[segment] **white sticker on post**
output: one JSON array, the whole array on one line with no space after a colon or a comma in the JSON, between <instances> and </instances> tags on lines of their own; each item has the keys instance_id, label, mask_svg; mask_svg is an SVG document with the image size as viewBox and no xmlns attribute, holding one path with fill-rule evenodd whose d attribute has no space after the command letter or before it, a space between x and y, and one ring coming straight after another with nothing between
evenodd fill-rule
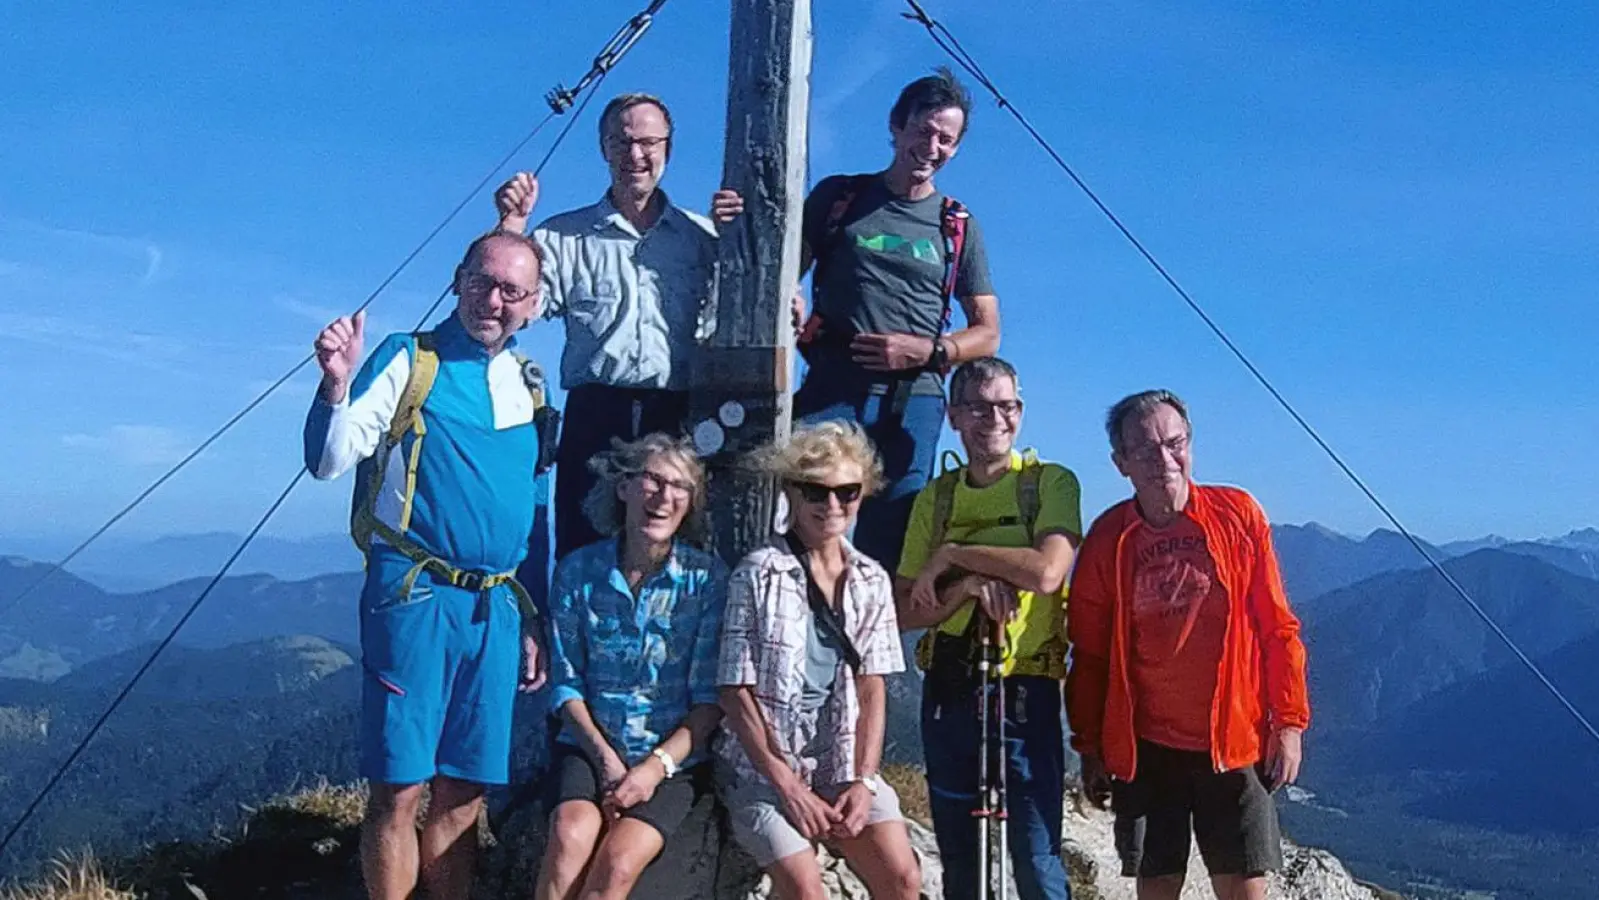
<instances>
[{"instance_id":1,"label":"white sticker on post","mask_svg":"<svg viewBox=\"0 0 1599 900\"><path fill-rule=\"evenodd\" d=\"M724 445L725 441L724 431L715 421L708 419L698 424L693 431L693 441L696 451L702 456L710 456L720 451Z\"/></svg>"}]
</instances>

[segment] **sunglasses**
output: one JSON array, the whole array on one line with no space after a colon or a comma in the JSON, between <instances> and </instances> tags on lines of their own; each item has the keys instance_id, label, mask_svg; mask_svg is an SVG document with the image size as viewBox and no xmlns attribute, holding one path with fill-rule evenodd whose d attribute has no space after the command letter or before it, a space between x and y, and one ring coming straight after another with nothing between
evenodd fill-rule
<instances>
[{"instance_id":1,"label":"sunglasses","mask_svg":"<svg viewBox=\"0 0 1599 900\"><path fill-rule=\"evenodd\" d=\"M860 499L863 493L863 485L859 482L836 485L828 485L804 481L794 481L789 483L796 488L804 501L818 504L825 503L830 495L836 498L841 505L848 505Z\"/></svg>"}]
</instances>

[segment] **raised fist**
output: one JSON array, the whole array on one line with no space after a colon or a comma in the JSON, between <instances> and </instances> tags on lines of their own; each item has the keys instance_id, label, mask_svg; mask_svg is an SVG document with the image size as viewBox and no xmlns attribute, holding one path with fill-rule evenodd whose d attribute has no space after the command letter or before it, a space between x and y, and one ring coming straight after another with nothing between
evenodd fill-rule
<instances>
[{"instance_id":1,"label":"raised fist","mask_svg":"<svg viewBox=\"0 0 1599 900\"><path fill-rule=\"evenodd\" d=\"M342 401L361 358L364 341L365 312L361 311L350 317L340 317L324 328L318 335L314 345L317 362L323 373L322 392L324 399L333 404Z\"/></svg>"},{"instance_id":2,"label":"raised fist","mask_svg":"<svg viewBox=\"0 0 1599 900\"><path fill-rule=\"evenodd\" d=\"M519 233L525 232L528 220L537 201L539 190L538 180L531 174L526 172L519 172L499 188L495 194L495 203L500 218L498 228Z\"/></svg>"}]
</instances>

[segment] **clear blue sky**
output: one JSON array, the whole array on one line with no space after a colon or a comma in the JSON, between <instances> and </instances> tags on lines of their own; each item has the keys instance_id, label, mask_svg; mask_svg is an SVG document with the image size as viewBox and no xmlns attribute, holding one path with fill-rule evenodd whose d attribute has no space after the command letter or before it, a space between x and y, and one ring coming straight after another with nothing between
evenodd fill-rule
<instances>
[{"instance_id":1,"label":"clear blue sky","mask_svg":"<svg viewBox=\"0 0 1599 900\"><path fill-rule=\"evenodd\" d=\"M1553 534L1595 522L1599 469L1586 462L1599 428L1594 382L1599 272L1599 111L1591 72L1599 12L1593 4L1306 2L929 2L1002 87L1413 527L1432 538ZM450 4L104 4L0 0L0 387L6 422L0 457L0 538L84 534L305 353L321 320L355 305L544 110L542 96L558 81L570 84L640 0ZM983 220L1005 319L1004 353L1023 369L1029 441L1080 472L1089 516L1126 493L1108 462L1100 422L1104 407L1128 391L1163 384L1188 397L1196 414L1198 475L1251 487L1279 522L1313 519L1356 533L1381 524L1361 499L1003 113L983 100L961 152L939 181ZM813 84L812 177L886 164L885 112L900 85L944 60L891 0L818 0ZM656 91L672 103L679 135L665 184L679 202L702 207L719 180L726 71L726 3L674 0L604 89ZM123 526L126 536L247 527L298 465L298 430L313 379L306 376L273 399ZM444 282L462 245L493 218L486 195L374 307L375 330L407 328ZM581 122L546 174L541 214L593 201L605 185L591 121ZM342 529L349 483L303 487L272 530L289 536ZM554 363L560 328L544 324L530 336L534 354Z\"/></svg>"}]
</instances>

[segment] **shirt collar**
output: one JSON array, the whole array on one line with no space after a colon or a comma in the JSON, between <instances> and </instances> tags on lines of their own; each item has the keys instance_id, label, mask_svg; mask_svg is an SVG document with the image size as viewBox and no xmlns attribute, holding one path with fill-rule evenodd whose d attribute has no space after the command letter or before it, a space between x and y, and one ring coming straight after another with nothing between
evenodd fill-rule
<instances>
[{"instance_id":1,"label":"shirt collar","mask_svg":"<svg viewBox=\"0 0 1599 900\"><path fill-rule=\"evenodd\" d=\"M633 237L639 238L643 236L629 220L614 206L607 188L597 205L599 216L593 227L596 232L611 227L615 227ZM657 188L656 193L661 203L661 214L650 230L665 225L669 226L675 222L675 217L681 214L671 202L669 197L664 189Z\"/></svg>"},{"instance_id":2,"label":"shirt collar","mask_svg":"<svg viewBox=\"0 0 1599 900\"><path fill-rule=\"evenodd\" d=\"M648 584L655 579L665 575L675 584L679 584L686 580L688 570L682 559L682 545L680 540L674 539L666 561L662 568L643 583ZM626 580L622 572L620 552L621 548L620 535L605 539L608 549L602 557L608 561L611 572L616 583L622 587L626 588Z\"/></svg>"}]
</instances>

